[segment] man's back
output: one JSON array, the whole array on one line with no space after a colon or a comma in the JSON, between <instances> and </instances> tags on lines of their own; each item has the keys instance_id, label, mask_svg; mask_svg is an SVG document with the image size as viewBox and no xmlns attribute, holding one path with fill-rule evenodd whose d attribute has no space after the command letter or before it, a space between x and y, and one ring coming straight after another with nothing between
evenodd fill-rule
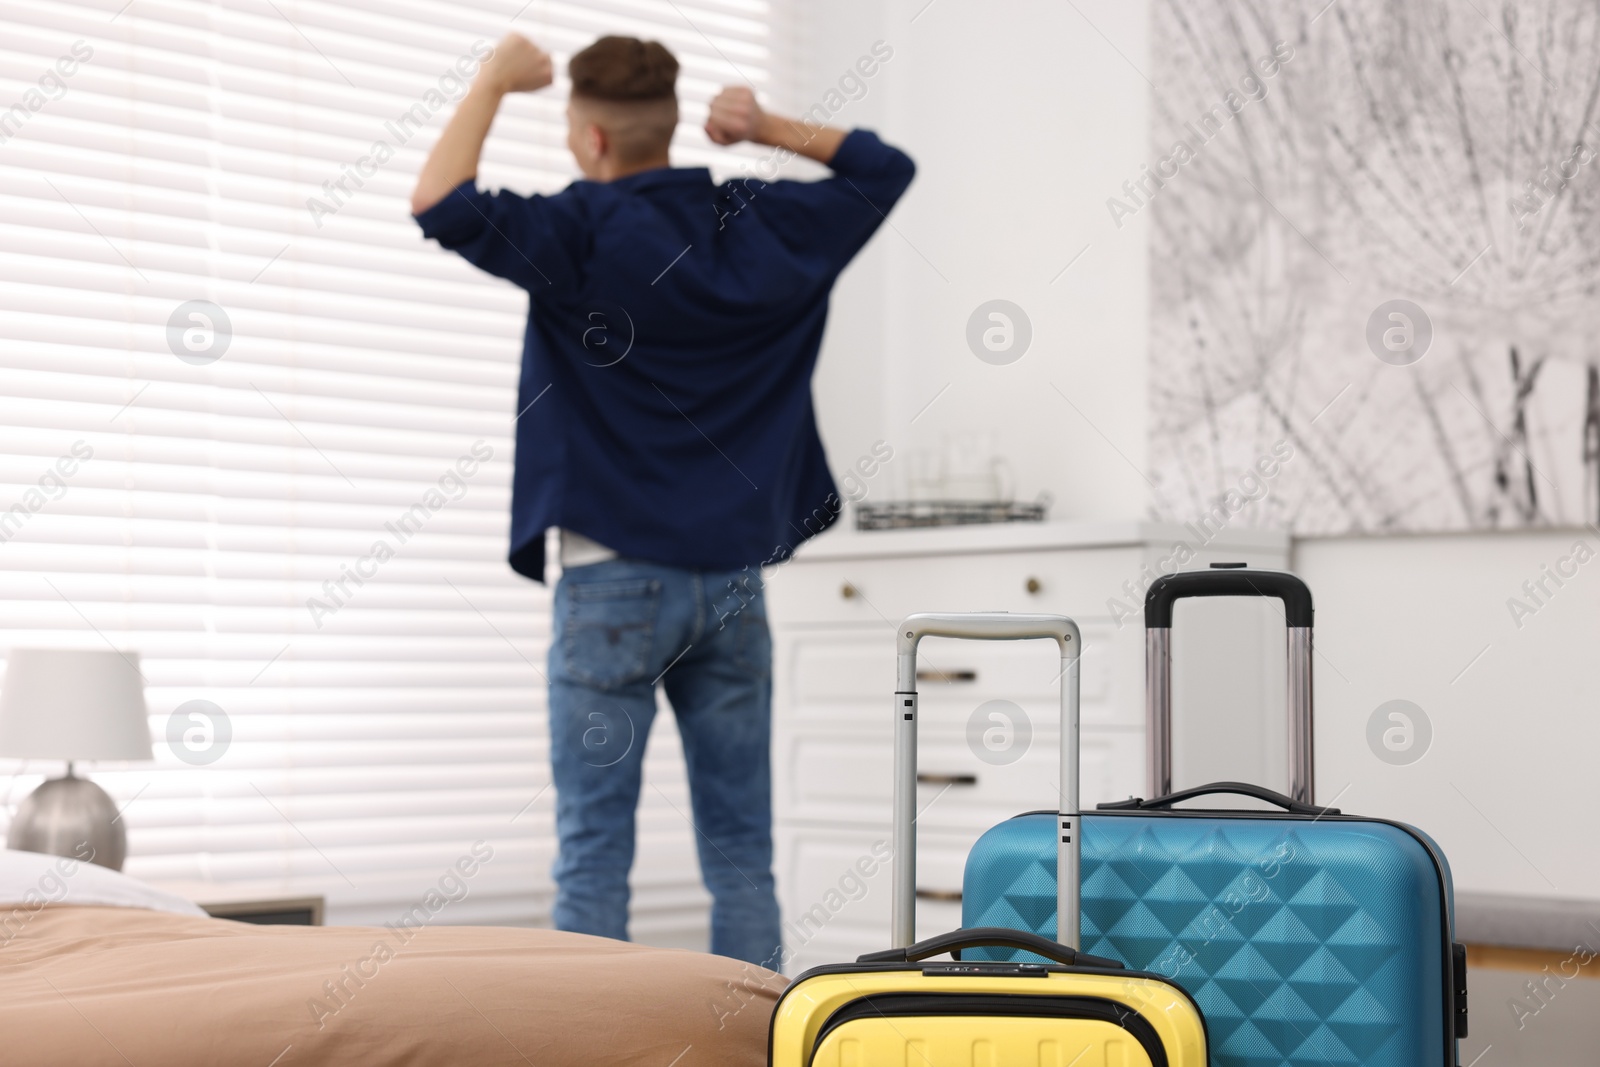
<instances>
[{"instance_id":1,"label":"man's back","mask_svg":"<svg viewBox=\"0 0 1600 1067\"><path fill-rule=\"evenodd\" d=\"M511 561L522 574L543 579L545 529L563 528L562 573L553 597L547 702L558 839L552 919L558 929L625 939L645 746L663 692L674 711L686 766L701 876L712 897L710 951L777 968L786 961L771 865L771 639L758 569L831 523L840 509L816 429L810 391L831 285L912 180L912 162L868 133L840 131L765 114L748 87L728 87L712 101L705 132L717 145L749 141L770 146L779 165L798 154L833 167L835 178L815 183L740 181L714 187L707 171L673 169L668 150L678 123L676 59L659 43L607 36L571 57L568 146L586 179L551 197L485 194L474 187L479 154L504 93L541 90L554 82L551 56L513 33L502 41L430 152L411 202L424 231L479 266L527 288L531 299L518 404Z\"/></svg>"},{"instance_id":2,"label":"man's back","mask_svg":"<svg viewBox=\"0 0 1600 1067\"><path fill-rule=\"evenodd\" d=\"M605 182L579 181L553 197L486 194L466 185L418 218L426 233L482 268L517 283L531 294L520 394L512 538L512 566L535 578L543 574L543 531L552 524L577 531L623 554L678 566L728 568L780 558L837 516L838 502L815 427L809 384L822 336L830 287L910 183L915 168L905 155L859 129L846 137L831 161L836 176L819 182L735 180L716 187L705 169L660 168Z\"/></svg>"}]
</instances>

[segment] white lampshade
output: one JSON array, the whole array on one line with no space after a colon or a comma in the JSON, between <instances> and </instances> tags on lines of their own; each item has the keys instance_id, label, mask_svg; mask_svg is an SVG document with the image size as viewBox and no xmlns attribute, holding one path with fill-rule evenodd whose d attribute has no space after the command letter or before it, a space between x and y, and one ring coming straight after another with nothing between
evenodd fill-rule
<instances>
[{"instance_id":1,"label":"white lampshade","mask_svg":"<svg viewBox=\"0 0 1600 1067\"><path fill-rule=\"evenodd\" d=\"M0 756L69 760L147 760L153 757L138 653L107 650L12 649L7 657L3 684L0 688Z\"/></svg>"}]
</instances>

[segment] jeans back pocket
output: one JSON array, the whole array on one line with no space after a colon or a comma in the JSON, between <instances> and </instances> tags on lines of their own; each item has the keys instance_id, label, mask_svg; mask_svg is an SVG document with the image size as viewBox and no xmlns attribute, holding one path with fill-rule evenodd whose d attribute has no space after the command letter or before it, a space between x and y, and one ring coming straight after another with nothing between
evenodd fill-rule
<instances>
[{"instance_id":1,"label":"jeans back pocket","mask_svg":"<svg viewBox=\"0 0 1600 1067\"><path fill-rule=\"evenodd\" d=\"M750 673L762 678L771 672L772 650L771 638L767 619L763 577L759 572L753 573L747 568L725 580L725 588L719 588L717 579L711 580L711 612L717 620L717 631L732 630L726 638L733 662Z\"/></svg>"},{"instance_id":2,"label":"jeans back pocket","mask_svg":"<svg viewBox=\"0 0 1600 1067\"><path fill-rule=\"evenodd\" d=\"M564 672L573 680L601 689L617 688L646 678L648 674L661 595L661 583L654 579L629 579L608 581L567 582L563 589L565 604L560 621Z\"/></svg>"}]
</instances>

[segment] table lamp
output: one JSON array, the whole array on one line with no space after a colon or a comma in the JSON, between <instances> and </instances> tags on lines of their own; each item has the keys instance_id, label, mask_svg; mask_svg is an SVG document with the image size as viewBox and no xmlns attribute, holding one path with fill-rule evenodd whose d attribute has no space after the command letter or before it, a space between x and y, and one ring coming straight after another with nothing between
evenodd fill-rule
<instances>
[{"instance_id":1,"label":"table lamp","mask_svg":"<svg viewBox=\"0 0 1600 1067\"><path fill-rule=\"evenodd\" d=\"M73 773L76 760L148 760L153 758L138 653L107 650L13 649L7 657L4 681L0 688L0 757L66 760L66 776L45 781L21 803L11 822L7 838L8 848L85 859L119 871L126 857L126 832L113 800L101 787Z\"/></svg>"}]
</instances>

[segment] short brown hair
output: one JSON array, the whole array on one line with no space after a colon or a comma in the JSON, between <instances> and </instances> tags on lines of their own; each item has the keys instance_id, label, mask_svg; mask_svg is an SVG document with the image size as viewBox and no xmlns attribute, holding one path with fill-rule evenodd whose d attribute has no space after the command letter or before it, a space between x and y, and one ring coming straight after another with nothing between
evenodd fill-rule
<instances>
[{"instance_id":1,"label":"short brown hair","mask_svg":"<svg viewBox=\"0 0 1600 1067\"><path fill-rule=\"evenodd\" d=\"M671 52L658 42L620 36L605 36L572 56L568 66L574 96L607 101L627 102L675 98L675 83L680 65Z\"/></svg>"}]
</instances>

